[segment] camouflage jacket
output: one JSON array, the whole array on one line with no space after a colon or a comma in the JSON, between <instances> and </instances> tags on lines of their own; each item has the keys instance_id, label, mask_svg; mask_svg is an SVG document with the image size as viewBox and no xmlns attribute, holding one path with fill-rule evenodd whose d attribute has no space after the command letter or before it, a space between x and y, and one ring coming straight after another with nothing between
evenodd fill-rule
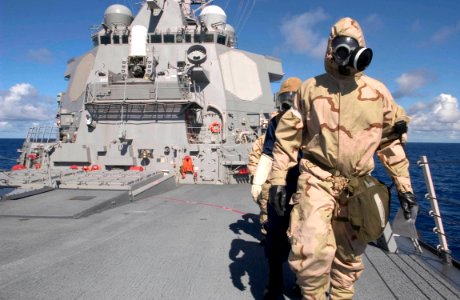
<instances>
[{"instance_id":1,"label":"camouflage jacket","mask_svg":"<svg viewBox=\"0 0 460 300\"><path fill-rule=\"evenodd\" d=\"M249 154L249 160L248 164L247 164L250 175L254 176L256 171L259 160L262 153L263 143L264 145L265 134L264 134L260 136L259 136L255 142L253 143L252 148Z\"/></svg>"},{"instance_id":2,"label":"camouflage jacket","mask_svg":"<svg viewBox=\"0 0 460 300\"><path fill-rule=\"evenodd\" d=\"M279 122L276 132L276 138L272 176L272 184L285 184L286 171L296 164L296 154L299 148L303 151L303 157L299 165L300 173L309 172L323 180L333 175L341 175L347 177L368 174L374 169L373 155L376 153L395 183L399 191L412 191L408 168L409 163L399 137L393 130L395 122L402 120L409 120L402 108L394 102L392 95L382 83L359 72L348 76L341 76L330 60L329 45L325 60L326 73L305 81L301 87L299 100L293 109L284 115ZM332 30L329 42L339 32L356 38L361 45L365 45L361 30L353 24L335 24Z\"/></svg>"}]
</instances>

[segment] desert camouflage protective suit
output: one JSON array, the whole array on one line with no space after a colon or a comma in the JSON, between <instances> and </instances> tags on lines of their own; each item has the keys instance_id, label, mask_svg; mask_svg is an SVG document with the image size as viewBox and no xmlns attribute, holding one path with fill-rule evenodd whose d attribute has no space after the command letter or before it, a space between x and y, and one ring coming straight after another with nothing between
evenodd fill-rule
<instances>
[{"instance_id":1,"label":"desert camouflage protective suit","mask_svg":"<svg viewBox=\"0 0 460 300\"><path fill-rule=\"evenodd\" d=\"M265 134L263 134L253 143L251 151L249 155L248 169L251 176L254 176L257 168L257 165L262 154L263 146L265 138ZM267 206L270 186L272 186L267 182L262 185L262 190L261 194L258 199L255 199L260 208L259 220L262 225L266 223L267 219Z\"/></svg>"},{"instance_id":2,"label":"desert camouflage protective suit","mask_svg":"<svg viewBox=\"0 0 460 300\"><path fill-rule=\"evenodd\" d=\"M355 70L348 76L344 76L339 73L337 64L332 60L331 40L338 35L354 37L361 46L365 47L363 32L357 22L349 18L343 18L332 27L325 59L325 68L327 73L306 80L299 91L301 100L296 105L297 110L292 109L284 115L277 127L272 175L272 184L285 184L286 170L295 164L299 147L304 153L299 165L301 175L298 181L297 193L292 196L291 201L294 207L291 213L290 227L288 233L291 241L290 266L296 274L304 299L324 299L330 286L330 299L351 299L354 293L354 284L364 269L362 257L366 244L358 240L349 222L336 220L334 216L347 217L347 203L339 204L338 198L345 185L347 177L368 174L374 169L374 152L380 158L399 191L412 192L408 168L409 164L400 140L400 136L393 132L394 122L401 120L409 121L403 109L395 103L390 93L382 83Z\"/></svg>"}]
</instances>

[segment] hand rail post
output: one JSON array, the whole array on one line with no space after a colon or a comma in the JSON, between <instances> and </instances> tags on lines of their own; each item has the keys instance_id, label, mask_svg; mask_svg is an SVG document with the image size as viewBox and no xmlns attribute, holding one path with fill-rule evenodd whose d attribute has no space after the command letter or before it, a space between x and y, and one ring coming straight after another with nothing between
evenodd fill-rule
<instances>
[{"instance_id":1,"label":"hand rail post","mask_svg":"<svg viewBox=\"0 0 460 300\"><path fill-rule=\"evenodd\" d=\"M424 197L430 201L431 209L430 216L434 218L435 224L433 231L437 234L439 242L440 243L437 247L437 249L440 253L444 261L448 264L452 264L452 260L451 251L449 250L447 240L443 226L442 218L438 204L429 166L428 161L426 156L421 156L418 165L422 168L428 193Z\"/></svg>"}]
</instances>

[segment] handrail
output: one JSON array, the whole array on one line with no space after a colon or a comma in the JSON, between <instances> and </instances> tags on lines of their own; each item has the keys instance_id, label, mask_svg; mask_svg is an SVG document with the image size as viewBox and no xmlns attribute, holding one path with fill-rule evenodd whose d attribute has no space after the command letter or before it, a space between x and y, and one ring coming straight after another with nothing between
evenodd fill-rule
<instances>
[{"instance_id":1,"label":"handrail","mask_svg":"<svg viewBox=\"0 0 460 300\"><path fill-rule=\"evenodd\" d=\"M440 210L438 204L435 191L427 158L426 156L421 156L418 165L422 168L423 172L428 193L424 197L430 201L431 209L429 215L434 218L435 226L432 231L437 234L439 242L437 249L440 253L444 261L448 264L452 264L452 257L450 249L449 251L446 235L444 229Z\"/></svg>"},{"instance_id":2,"label":"handrail","mask_svg":"<svg viewBox=\"0 0 460 300\"><path fill-rule=\"evenodd\" d=\"M27 132L26 142L43 143L50 143L56 141L58 138L58 134L59 130L57 126L37 126L35 127L30 127L28 133Z\"/></svg>"},{"instance_id":3,"label":"handrail","mask_svg":"<svg viewBox=\"0 0 460 300\"><path fill-rule=\"evenodd\" d=\"M194 102L203 107L204 103L204 96L202 91L194 92L195 96L192 100L191 91L191 86L182 84L180 81L178 86L161 86L158 81L154 81L153 90L150 94L150 99L126 99L126 87L127 82L123 80L123 83L118 82L110 84L116 86L124 85L123 96L117 99L112 99L109 95L105 95L102 97L98 97L94 91L96 84L88 84L86 88L86 95L84 103L89 104L124 103L122 104L129 103L187 103ZM159 96L163 91L172 91L177 93L182 98L163 98ZM134 84L149 85L153 83L145 81L141 83L137 82ZM106 88L104 89L108 90L111 88ZM130 82L130 87L133 87Z\"/></svg>"}]
</instances>

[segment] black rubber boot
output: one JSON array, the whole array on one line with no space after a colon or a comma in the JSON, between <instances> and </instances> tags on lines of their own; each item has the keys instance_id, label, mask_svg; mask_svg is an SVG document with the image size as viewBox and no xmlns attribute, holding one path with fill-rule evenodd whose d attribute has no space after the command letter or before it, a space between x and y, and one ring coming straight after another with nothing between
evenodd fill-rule
<instances>
[{"instance_id":1,"label":"black rubber boot","mask_svg":"<svg viewBox=\"0 0 460 300\"><path fill-rule=\"evenodd\" d=\"M289 288L285 293L285 295L292 299L301 299L302 297L300 286L296 284L295 284Z\"/></svg>"},{"instance_id":2,"label":"black rubber boot","mask_svg":"<svg viewBox=\"0 0 460 300\"><path fill-rule=\"evenodd\" d=\"M269 281L264 293L264 300L277 300L282 299L283 289L283 273L282 264L280 263L269 262Z\"/></svg>"}]
</instances>

